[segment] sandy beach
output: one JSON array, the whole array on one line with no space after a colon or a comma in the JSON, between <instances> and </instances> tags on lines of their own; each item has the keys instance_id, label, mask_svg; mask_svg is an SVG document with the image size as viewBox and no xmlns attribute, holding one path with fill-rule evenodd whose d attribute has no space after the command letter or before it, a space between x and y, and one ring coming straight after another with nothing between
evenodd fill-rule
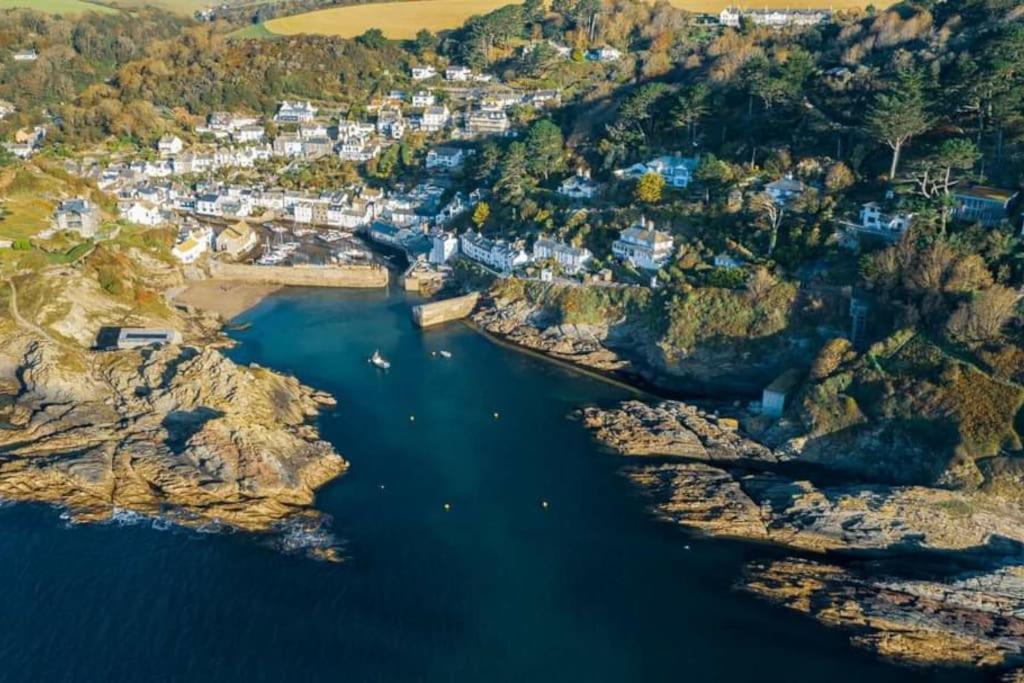
<instances>
[{"instance_id":1,"label":"sandy beach","mask_svg":"<svg viewBox=\"0 0 1024 683\"><path fill-rule=\"evenodd\" d=\"M181 304L216 313L226 320L230 320L256 305L267 296L282 288L277 285L235 281L213 280L200 280L189 284L186 288L171 297L175 303Z\"/></svg>"}]
</instances>

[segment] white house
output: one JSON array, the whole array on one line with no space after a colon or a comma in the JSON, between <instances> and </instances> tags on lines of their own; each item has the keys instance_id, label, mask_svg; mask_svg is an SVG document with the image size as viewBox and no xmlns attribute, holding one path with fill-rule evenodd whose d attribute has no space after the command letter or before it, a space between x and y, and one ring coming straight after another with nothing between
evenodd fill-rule
<instances>
[{"instance_id":1,"label":"white house","mask_svg":"<svg viewBox=\"0 0 1024 683\"><path fill-rule=\"evenodd\" d=\"M163 216L161 212L157 207L141 202L132 202L129 206L125 207L121 212L122 217L132 223L140 225L155 226L163 222Z\"/></svg>"},{"instance_id":2,"label":"white house","mask_svg":"<svg viewBox=\"0 0 1024 683\"><path fill-rule=\"evenodd\" d=\"M428 170L437 169L452 169L457 168L463 164L465 159L465 152L463 149L454 147L437 147L428 151L425 162L425 165Z\"/></svg>"},{"instance_id":3,"label":"white house","mask_svg":"<svg viewBox=\"0 0 1024 683\"><path fill-rule=\"evenodd\" d=\"M621 51L609 46L604 46L600 48L592 50L587 54L587 58L592 61L609 62L618 61L622 56Z\"/></svg>"},{"instance_id":4,"label":"white house","mask_svg":"<svg viewBox=\"0 0 1024 683\"><path fill-rule=\"evenodd\" d=\"M318 109L309 102L295 102L283 101L279 106L277 113L275 115L274 120L281 123L299 123L312 121L316 116Z\"/></svg>"},{"instance_id":5,"label":"white house","mask_svg":"<svg viewBox=\"0 0 1024 683\"><path fill-rule=\"evenodd\" d=\"M413 107L422 108L434 106L436 103L436 98L434 94L429 91L419 91L414 94L412 98L412 103Z\"/></svg>"},{"instance_id":6,"label":"white house","mask_svg":"<svg viewBox=\"0 0 1024 683\"><path fill-rule=\"evenodd\" d=\"M399 139L403 137L405 133L406 125L401 110L397 108L383 109L379 112L376 127L378 134L390 137L394 139Z\"/></svg>"},{"instance_id":7,"label":"white house","mask_svg":"<svg viewBox=\"0 0 1024 683\"><path fill-rule=\"evenodd\" d=\"M29 61L36 61L38 58L38 53L33 49L15 51L12 56L14 61L22 62Z\"/></svg>"},{"instance_id":8,"label":"white house","mask_svg":"<svg viewBox=\"0 0 1024 683\"><path fill-rule=\"evenodd\" d=\"M189 231L185 234L183 239L176 244L172 249L172 254L181 262L187 264L195 262L201 255L209 250L212 242L212 230L208 227L204 227Z\"/></svg>"},{"instance_id":9,"label":"white house","mask_svg":"<svg viewBox=\"0 0 1024 683\"><path fill-rule=\"evenodd\" d=\"M792 26L810 26L829 22L832 17L832 11L823 9L762 9L742 10L732 7L727 7L719 13L719 24L734 28L740 27L742 18L748 18L754 25L776 28Z\"/></svg>"},{"instance_id":10,"label":"white house","mask_svg":"<svg viewBox=\"0 0 1024 683\"><path fill-rule=\"evenodd\" d=\"M879 202L869 202L862 205L859 218L860 222L858 229L865 232L875 233L887 238L898 239L912 224L914 217L913 213L891 212L885 212Z\"/></svg>"},{"instance_id":11,"label":"white house","mask_svg":"<svg viewBox=\"0 0 1024 683\"><path fill-rule=\"evenodd\" d=\"M220 195L216 193L206 193L196 196L195 209L197 214L210 216L222 216L223 212Z\"/></svg>"},{"instance_id":12,"label":"white house","mask_svg":"<svg viewBox=\"0 0 1024 683\"><path fill-rule=\"evenodd\" d=\"M239 221L233 225L226 228L217 235L215 242L216 250L234 257L244 254L256 245L259 238L250 225L243 221Z\"/></svg>"},{"instance_id":13,"label":"white house","mask_svg":"<svg viewBox=\"0 0 1024 683\"><path fill-rule=\"evenodd\" d=\"M243 144L262 141L265 136L265 129L259 125L247 125L236 128L232 134L232 139L237 143Z\"/></svg>"},{"instance_id":14,"label":"white house","mask_svg":"<svg viewBox=\"0 0 1024 683\"><path fill-rule=\"evenodd\" d=\"M426 108L423 113L421 119L421 129L428 132L437 132L444 129L451 118L451 113L447 106L431 106Z\"/></svg>"},{"instance_id":15,"label":"white house","mask_svg":"<svg viewBox=\"0 0 1024 683\"><path fill-rule=\"evenodd\" d=\"M535 243L533 249L533 260L540 260L551 259L557 262L565 272L574 276L592 260L592 254L588 249L575 247L552 239L541 237Z\"/></svg>"},{"instance_id":16,"label":"white house","mask_svg":"<svg viewBox=\"0 0 1024 683\"><path fill-rule=\"evenodd\" d=\"M179 137L171 135L163 135L158 141L157 146L158 152L162 155L172 155L180 153L183 149L184 143Z\"/></svg>"},{"instance_id":17,"label":"white house","mask_svg":"<svg viewBox=\"0 0 1024 683\"><path fill-rule=\"evenodd\" d=\"M472 76L472 71L469 67L461 66L448 66L445 71L445 79L449 81L462 82L469 81Z\"/></svg>"},{"instance_id":18,"label":"white house","mask_svg":"<svg viewBox=\"0 0 1024 683\"><path fill-rule=\"evenodd\" d=\"M451 258L458 253L459 247L459 240L453 233L447 232L440 232L432 235L432 244L430 253L428 259L431 264L440 265L445 263Z\"/></svg>"},{"instance_id":19,"label":"white house","mask_svg":"<svg viewBox=\"0 0 1024 683\"><path fill-rule=\"evenodd\" d=\"M658 270L670 259L674 251L674 245L672 237L668 234L654 229L654 225L641 218L640 222L621 232L619 238L612 244L612 252L620 260L628 262L637 267L649 270Z\"/></svg>"},{"instance_id":20,"label":"white house","mask_svg":"<svg viewBox=\"0 0 1024 683\"><path fill-rule=\"evenodd\" d=\"M510 273L516 268L529 262L529 257L524 250L503 240L492 240L484 237L477 232L470 230L463 233L460 237L460 244L461 252L467 257L504 274Z\"/></svg>"},{"instance_id":21,"label":"white house","mask_svg":"<svg viewBox=\"0 0 1024 683\"><path fill-rule=\"evenodd\" d=\"M413 80L418 81L427 80L436 77L438 73L435 67L427 65L429 66L414 66L411 71Z\"/></svg>"},{"instance_id":22,"label":"white house","mask_svg":"<svg viewBox=\"0 0 1024 683\"><path fill-rule=\"evenodd\" d=\"M558 189L558 193L564 196L575 200L590 199L594 197L598 190L598 185L591 180L589 170L580 168L575 175L564 180L560 185Z\"/></svg>"},{"instance_id":23,"label":"white house","mask_svg":"<svg viewBox=\"0 0 1024 683\"><path fill-rule=\"evenodd\" d=\"M505 111L489 111L477 110L466 114L465 123L466 132L472 135L508 135L511 128L510 120Z\"/></svg>"},{"instance_id":24,"label":"white house","mask_svg":"<svg viewBox=\"0 0 1024 683\"><path fill-rule=\"evenodd\" d=\"M794 178L791 174L765 185L765 190L776 204L783 206L789 203L805 191L806 187L804 183Z\"/></svg>"},{"instance_id":25,"label":"white house","mask_svg":"<svg viewBox=\"0 0 1024 683\"><path fill-rule=\"evenodd\" d=\"M639 163L627 168L614 171L614 175L620 178L637 180L648 173L655 173L661 176L670 187L682 189L687 188L699 163L698 157L684 157L676 155L664 155L653 159L645 163Z\"/></svg>"}]
</instances>

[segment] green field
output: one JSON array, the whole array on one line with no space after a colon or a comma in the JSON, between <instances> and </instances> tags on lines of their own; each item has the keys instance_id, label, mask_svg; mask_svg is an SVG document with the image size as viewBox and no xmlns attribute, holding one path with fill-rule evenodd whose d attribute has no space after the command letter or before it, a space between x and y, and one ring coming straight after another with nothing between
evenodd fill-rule
<instances>
[{"instance_id":1,"label":"green field","mask_svg":"<svg viewBox=\"0 0 1024 683\"><path fill-rule=\"evenodd\" d=\"M56 14L75 14L88 11L103 12L109 13L117 10L108 7L78 0L0 0L0 9L25 8Z\"/></svg>"}]
</instances>

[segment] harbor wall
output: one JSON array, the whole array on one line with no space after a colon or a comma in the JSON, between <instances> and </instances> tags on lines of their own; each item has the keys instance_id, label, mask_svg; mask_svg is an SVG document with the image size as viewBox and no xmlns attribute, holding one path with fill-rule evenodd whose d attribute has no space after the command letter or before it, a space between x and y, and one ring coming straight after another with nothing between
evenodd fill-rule
<instances>
[{"instance_id":1,"label":"harbor wall","mask_svg":"<svg viewBox=\"0 0 1024 683\"><path fill-rule=\"evenodd\" d=\"M389 272L384 266L358 264L331 266L261 266L242 264L232 264L213 261L210 267L211 276L219 279L289 286L344 288L379 288L388 286Z\"/></svg>"},{"instance_id":2,"label":"harbor wall","mask_svg":"<svg viewBox=\"0 0 1024 683\"><path fill-rule=\"evenodd\" d=\"M414 306L412 312L414 322L420 327L424 328L463 318L469 315L475 307L479 299L479 293L474 292L463 296Z\"/></svg>"}]
</instances>

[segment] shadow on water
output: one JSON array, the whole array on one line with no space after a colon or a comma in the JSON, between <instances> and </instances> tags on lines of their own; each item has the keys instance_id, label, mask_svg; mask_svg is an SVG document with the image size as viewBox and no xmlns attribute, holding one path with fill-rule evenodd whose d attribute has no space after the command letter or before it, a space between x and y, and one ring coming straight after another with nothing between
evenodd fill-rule
<instances>
[{"instance_id":1,"label":"shadow on water","mask_svg":"<svg viewBox=\"0 0 1024 683\"><path fill-rule=\"evenodd\" d=\"M0 619L5 624L3 681L345 680L358 682L425 681L718 681L874 683L981 680L974 671L898 669L850 646L847 636L733 590L741 569L750 560L775 556L779 551L749 544L702 539L654 520L620 472L626 460L599 450L577 421L566 419L581 404L611 405L632 394L619 388L496 346L460 324L423 333L412 327L405 298L394 292L340 292L297 290L275 295L241 317L233 358L285 371L339 399L338 407L320 418L321 433L352 463L350 471L318 492L317 507L334 519L331 531L344 544L347 561L339 565L271 551L242 533L231 536L159 533L144 525L59 527L52 512L30 505L0 509ZM185 438L212 415L176 415L175 439ZM393 365L385 373L365 361L376 347ZM451 351L450 360L430 353L441 349Z\"/></svg>"}]
</instances>

